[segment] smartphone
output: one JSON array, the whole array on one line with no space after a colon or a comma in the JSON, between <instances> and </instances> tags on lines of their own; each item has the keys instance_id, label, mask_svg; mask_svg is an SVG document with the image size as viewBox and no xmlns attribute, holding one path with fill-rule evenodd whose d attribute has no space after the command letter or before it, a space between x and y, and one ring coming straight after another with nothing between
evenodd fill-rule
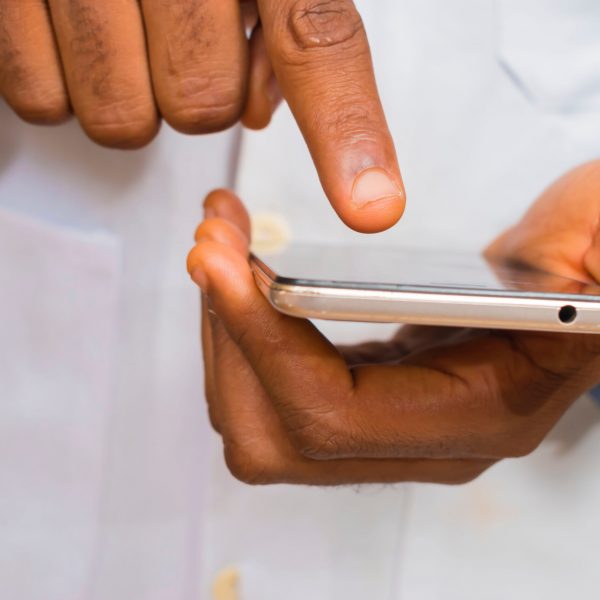
<instances>
[{"instance_id":1,"label":"smartphone","mask_svg":"<svg viewBox=\"0 0 600 600\"><path fill-rule=\"evenodd\" d=\"M291 244L276 254L265 256L252 254L251 263L258 286L273 306L282 313L297 317L316 319L501 329L600 333L600 286L561 277L532 269L520 264L488 261L482 255L432 250L363 247L302 245Z\"/></svg>"}]
</instances>

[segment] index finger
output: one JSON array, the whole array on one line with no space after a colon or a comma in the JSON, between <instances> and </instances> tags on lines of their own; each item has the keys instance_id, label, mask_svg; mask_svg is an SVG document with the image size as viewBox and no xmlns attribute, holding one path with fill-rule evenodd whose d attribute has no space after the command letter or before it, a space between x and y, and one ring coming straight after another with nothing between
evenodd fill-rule
<instances>
[{"instance_id":1,"label":"index finger","mask_svg":"<svg viewBox=\"0 0 600 600\"><path fill-rule=\"evenodd\" d=\"M368 41L361 18L351 0L257 0L267 48L278 82L304 136L318 172L323 188L336 212L347 225L361 232L375 232L390 228L401 217L405 204L405 195L394 146L386 121L376 84Z\"/></svg>"}]
</instances>

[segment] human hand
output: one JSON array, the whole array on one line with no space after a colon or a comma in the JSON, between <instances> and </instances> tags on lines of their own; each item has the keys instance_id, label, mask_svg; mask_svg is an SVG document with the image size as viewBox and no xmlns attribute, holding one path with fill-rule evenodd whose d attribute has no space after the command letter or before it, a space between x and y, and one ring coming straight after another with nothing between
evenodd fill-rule
<instances>
[{"instance_id":1,"label":"human hand","mask_svg":"<svg viewBox=\"0 0 600 600\"><path fill-rule=\"evenodd\" d=\"M121 0L0 0L0 94L21 117L33 123L59 123L73 111L90 138L105 146L133 149L147 144L157 133L161 117L181 133L200 134L226 129L240 119L251 128L266 127L282 94L288 101L309 148L328 199L346 224L363 232L384 230L399 220L404 208L404 191L393 144L378 95L365 31L352 0L317 2L310 0Z\"/></svg>"},{"instance_id":2,"label":"human hand","mask_svg":"<svg viewBox=\"0 0 600 600\"><path fill-rule=\"evenodd\" d=\"M360 345L352 348L334 348L310 322L282 315L272 308L257 289L248 262L248 218L241 203L229 191L211 193L205 204L208 218L197 230L197 245L190 254L188 266L193 278L204 292L203 337L207 395L212 423L222 436L227 464L236 478L256 484L281 482L324 485L408 481L456 483L470 481L500 459L525 455L533 451L576 398L599 381L600 336L413 327L404 327L393 340ZM519 224L498 239L487 251L493 258L514 260L587 282L600 279L600 162L575 169L545 192Z\"/></svg>"}]
</instances>

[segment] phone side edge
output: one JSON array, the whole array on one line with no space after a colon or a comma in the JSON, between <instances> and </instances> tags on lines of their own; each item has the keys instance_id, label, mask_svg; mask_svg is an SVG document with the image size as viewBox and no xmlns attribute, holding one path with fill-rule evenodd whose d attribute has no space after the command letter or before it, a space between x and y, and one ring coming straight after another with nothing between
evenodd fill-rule
<instances>
[{"instance_id":1,"label":"phone side edge","mask_svg":"<svg viewBox=\"0 0 600 600\"><path fill-rule=\"evenodd\" d=\"M319 288L311 291L290 285L274 282L270 285L262 281L259 285L272 306L282 313L299 318L362 322L410 324L418 325L540 331L552 332L600 334L600 303L592 305L588 302L577 305L578 317L573 323L563 323L557 318L562 303L554 300L491 298L487 296L447 296L388 292L391 297L383 298L376 294L338 294L339 290Z\"/></svg>"}]
</instances>

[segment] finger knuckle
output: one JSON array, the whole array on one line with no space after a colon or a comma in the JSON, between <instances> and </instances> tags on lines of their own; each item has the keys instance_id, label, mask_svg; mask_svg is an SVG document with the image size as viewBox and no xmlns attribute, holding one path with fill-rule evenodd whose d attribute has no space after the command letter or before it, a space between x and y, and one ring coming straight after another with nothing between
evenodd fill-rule
<instances>
[{"instance_id":1,"label":"finger knuckle","mask_svg":"<svg viewBox=\"0 0 600 600\"><path fill-rule=\"evenodd\" d=\"M362 46L366 40L362 19L352 3L346 0L295 0L290 8L282 18L286 20L277 30L281 32L279 43L280 59L291 64L303 64L306 60L307 52L334 52L341 49L345 52Z\"/></svg>"},{"instance_id":2,"label":"finger knuckle","mask_svg":"<svg viewBox=\"0 0 600 600\"><path fill-rule=\"evenodd\" d=\"M3 65L0 69L0 86L3 90L3 95L8 103L18 115L26 121L38 124L51 124L61 122L69 116L69 104L66 92L60 78L36 74L21 64L15 65Z\"/></svg>"},{"instance_id":3,"label":"finger knuckle","mask_svg":"<svg viewBox=\"0 0 600 600\"><path fill-rule=\"evenodd\" d=\"M145 146L154 138L158 131L158 120L153 107L138 105L134 102L122 102L108 104L92 111L90 116L86 115L81 117L82 125L89 137L97 143L103 146L126 149L133 149Z\"/></svg>"},{"instance_id":4,"label":"finger knuckle","mask_svg":"<svg viewBox=\"0 0 600 600\"><path fill-rule=\"evenodd\" d=\"M244 351L254 351L257 362L267 364L268 349L275 347L283 354L289 351L289 341L284 336L277 320L273 321L271 314L263 310L262 298L249 297L244 299L244 306L238 308L239 319L230 333L234 343ZM262 348L253 346L253 334L255 330L260 330L264 344ZM279 376L274 368L268 370L267 377Z\"/></svg>"},{"instance_id":5,"label":"finger knuckle","mask_svg":"<svg viewBox=\"0 0 600 600\"><path fill-rule=\"evenodd\" d=\"M65 121L69 115L69 107L67 98L64 92L60 89L52 89L42 88L38 86L28 86L28 87L18 91L11 97L7 97L8 102L16 113L24 120L33 124L56 124Z\"/></svg>"},{"instance_id":6,"label":"finger knuckle","mask_svg":"<svg viewBox=\"0 0 600 600\"><path fill-rule=\"evenodd\" d=\"M235 124L240 119L244 106L244 95L241 84L237 84L235 77L224 77L219 80L199 78L190 79L179 83L180 93L162 103L161 109L166 120L173 128L181 132L191 134L211 133L227 129Z\"/></svg>"},{"instance_id":7,"label":"finger knuckle","mask_svg":"<svg viewBox=\"0 0 600 600\"><path fill-rule=\"evenodd\" d=\"M539 447L545 436L543 431L551 429L551 424L546 424L545 419L541 419L533 426L530 419L512 418L506 419L499 416L496 423L485 428L485 433L478 445L481 453L501 459L506 458L522 458L530 455Z\"/></svg>"},{"instance_id":8,"label":"finger knuckle","mask_svg":"<svg viewBox=\"0 0 600 600\"><path fill-rule=\"evenodd\" d=\"M360 91L353 95L350 85L345 93L341 95L345 100L341 103L324 102L323 107L327 106L329 110L316 110L314 114L315 123L318 123L324 134L334 139L341 139L346 146L373 144L380 143L382 128L378 107L366 99L358 100ZM336 107L331 110L331 106Z\"/></svg>"},{"instance_id":9,"label":"finger knuckle","mask_svg":"<svg viewBox=\"0 0 600 600\"><path fill-rule=\"evenodd\" d=\"M294 432L291 437L294 445L300 453L304 457L316 460L327 460L341 455L343 444L340 437L340 432L333 428L326 428L315 424L314 426L306 427Z\"/></svg>"},{"instance_id":10,"label":"finger knuckle","mask_svg":"<svg viewBox=\"0 0 600 600\"><path fill-rule=\"evenodd\" d=\"M465 461L459 467L453 470L445 476L442 480L438 480L437 483L441 483L446 485L457 486L469 484L478 478L494 464L488 461Z\"/></svg>"},{"instance_id":11,"label":"finger knuckle","mask_svg":"<svg viewBox=\"0 0 600 600\"><path fill-rule=\"evenodd\" d=\"M536 434L532 434L528 432L525 435L519 436L512 435L509 443L504 445L502 454L506 458L523 458L528 456L535 452L542 442L544 437Z\"/></svg>"},{"instance_id":12,"label":"finger knuckle","mask_svg":"<svg viewBox=\"0 0 600 600\"><path fill-rule=\"evenodd\" d=\"M312 409L308 411L303 411L302 416L293 418L294 424L289 433L293 445L302 456L315 460L326 460L351 456L355 454L357 445L352 434L343 417L339 412L328 407L324 409Z\"/></svg>"},{"instance_id":13,"label":"finger knuckle","mask_svg":"<svg viewBox=\"0 0 600 600\"><path fill-rule=\"evenodd\" d=\"M254 486L258 486L279 483L281 474L280 470L274 460L261 450L258 444L251 446L241 446L233 444L226 444L224 452L225 461L228 469L233 476L238 480L243 483Z\"/></svg>"}]
</instances>

